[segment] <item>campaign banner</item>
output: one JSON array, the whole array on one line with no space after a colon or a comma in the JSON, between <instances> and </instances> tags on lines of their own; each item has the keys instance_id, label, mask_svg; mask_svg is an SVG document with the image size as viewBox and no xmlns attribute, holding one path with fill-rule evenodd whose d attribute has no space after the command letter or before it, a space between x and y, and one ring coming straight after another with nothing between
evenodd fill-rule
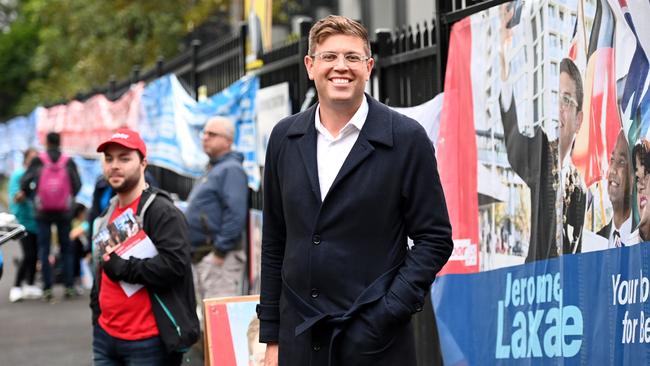
<instances>
[{"instance_id":1,"label":"campaign banner","mask_svg":"<svg viewBox=\"0 0 650 366\"><path fill-rule=\"evenodd\" d=\"M38 113L38 109L29 115L16 117L8 121L4 124L0 125L0 135L4 137L3 144L0 145L0 174L10 175L16 168L21 167L23 162L24 152L27 148L40 148L39 144L36 138L36 120Z\"/></svg>"},{"instance_id":2,"label":"campaign banner","mask_svg":"<svg viewBox=\"0 0 650 366\"><path fill-rule=\"evenodd\" d=\"M266 150L273 127L282 119L291 115L291 101L289 93L289 85L286 81L282 83L259 89L257 93L257 111L256 115L257 131L257 154L259 165L264 167Z\"/></svg>"},{"instance_id":3,"label":"campaign banner","mask_svg":"<svg viewBox=\"0 0 650 366\"><path fill-rule=\"evenodd\" d=\"M142 113L141 99L144 88L144 81L134 85L116 101L110 101L104 94L97 94L83 102L74 100L68 103L46 108L41 107L36 110L37 116L36 131L38 141L44 146L47 132L57 132L61 134L61 146L63 151L70 155L77 155L92 158L97 158L96 148L102 142L110 138L115 130L122 127L137 129Z\"/></svg>"},{"instance_id":4,"label":"campaign banner","mask_svg":"<svg viewBox=\"0 0 650 366\"><path fill-rule=\"evenodd\" d=\"M248 234L249 241L248 245L249 257L249 267L248 271L249 277L249 293L254 294L259 294L261 287L261 263L262 241L263 218L263 214L262 210L254 209L249 209L249 227Z\"/></svg>"},{"instance_id":5,"label":"campaign banner","mask_svg":"<svg viewBox=\"0 0 650 366\"><path fill-rule=\"evenodd\" d=\"M649 364L647 316L649 255L650 213L647 203L650 192L650 25L650 2L639 0L571 0L536 2L516 0L479 12L452 25L449 54L437 145L438 165L453 228L454 253L431 290L445 364L526 364ZM476 263L461 263L468 250L476 252Z\"/></svg>"},{"instance_id":6,"label":"campaign banner","mask_svg":"<svg viewBox=\"0 0 650 366\"><path fill-rule=\"evenodd\" d=\"M645 244L594 252L563 256L558 258L473 274L446 275L437 279L432 288L431 296L437 320L444 365L650 365L650 261L650 245Z\"/></svg>"},{"instance_id":7,"label":"campaign banner","mask_svg":"<svg viewBox=\"0 0 650 366\"><path fill-rule=\"evenodd\" d=\"M650 186L650 86L648 55L650 39L645 19L650 16L650 5L647 1L581 0L550 1L541 3L517 0L477 13L454 24L451 32L449 55L437 145L439 169L454 233L454 254L442 273L466 273L506 267L567 255L635 244L650 239L650 212L643 219Z\"/></svg>"},{"instance_id":8,"label":"campaign banner","mask_svg":"<svg viewBox=\"0 0 650 366\"><path fill-rule=\"evenodd\" d=\"M92 205L92 199L96 183L99 177L103 175L101 163L100 159L89 159L79 156L74 156L73 159L77 168L82 185L79 192L75 198L76 202L82 204L89 209Z\"/></svg>"},{"instance_id":9,"label":"campaign banner","mask_svg":"<svg viewBox=\"0 0 650 366\"><path fill-rule=\"evenodd\" d=\"M260 81L255 77L244 77L219 93L199 102L195 101L187 92L175 75L167 75L148 84L144 91L142 100L144 115L139 125L139 129L148 148L148 159L150 163L173 171L179 174L192 177L200 177L208 162L208 158L203 151L200 142L200 134L207 120L213 116L224 116L232 119L235 125L234 149L244 154L244 168L249 178L249 186L255 190L259 189L260 180L259 167L257 163L256 142L254 118L256 104L255 97Z\"/></svg>"}]
</instances>

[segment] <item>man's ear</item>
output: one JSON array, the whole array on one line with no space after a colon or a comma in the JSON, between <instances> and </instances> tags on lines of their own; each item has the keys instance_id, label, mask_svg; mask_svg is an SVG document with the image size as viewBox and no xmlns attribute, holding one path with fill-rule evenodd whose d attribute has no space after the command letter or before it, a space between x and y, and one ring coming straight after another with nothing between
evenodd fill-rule
<instances>
[{"instance_id":1,"label":"man's ear","mask_svg":"<svg viewBox=\"0 0 650 366\"><path fill-rule=\"evenodd\" d=\"M373 59L372 57L368 59L366 63L366 66L368 70L368 77L366 80L367 82L370 78L370 76L375 63L374 57Z\"/></svg>"},{"instance_id":2,"label":"man's ear","mask_svg":"<svg viewBox=\"0 0 650 366\"><path fill-rule=\"evenodd\" d=\"M308 74L308 76L310 80L314 80L312 73L313 63L313 59L309 55L305 55L304 58L304 64Z\"/></svg>"}]
</instances>

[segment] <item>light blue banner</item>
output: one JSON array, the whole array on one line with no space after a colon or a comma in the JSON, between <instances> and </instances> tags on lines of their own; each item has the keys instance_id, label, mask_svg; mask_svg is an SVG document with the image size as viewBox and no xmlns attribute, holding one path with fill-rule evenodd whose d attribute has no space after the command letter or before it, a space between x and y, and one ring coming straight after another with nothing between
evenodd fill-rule
<instances>
[{"instance_id":1,"label":"light blue banner","mask_svg":"<svg viewBox=\"0 0 650 366\"><path fill-rule=\"evenodd\" d=\"M650 245L644 244L589 253L562 256L554 259L474 274L446 275L436 279L431 292L445 365L465 364L472 365L650 365Z\"/></svg>"},{"instance_id":2,"label":"light blue banner","mask_svg":"<svg viewBox=\"0 0 650 366\"><path fill-rule=\"evenodd\" d=\"M3 142L0 146L0 172L6 175L10 175L16 168L21 166L23 161L23 154L26 149L30 147L36 148L39 147L36 135L36 124L38 109L37 107L29 116L19 116L8 121L4 124L0 124L0 136L3 136Z\"/></svg>"},{"instance_id":3,"label":"light blue banner","mask_svg":"<svg viewBox=\"0 0 650 366\"><path fill-rule=\"evenodd\" d=\"M199 177L203 172L208 160L201 147L199 134L208 118L217 115L229 117L235 122L236 130L234 143L236 149L244 154L244 167L249 177L249 186L255 190L259 189L260 180L255 148L255 132L254 117L256 92L259 88L259 80L255 77L244 77L223 91L210 97L206 101L197 102L192 98L174 75L167 75L147 85L144 92L142 102L144 109L144 117L138 126L148 149L148 159L151 164L166 168L186 176Z\"/></svg>"},{"instance_id":4,"label":"light blue banner","mask_svg":"<svg viewBox=\"0 0 650 366\"><path fill-rule=\"evenodd\" d=\"M81 190L80 191L75 198L77 202L82 204L88 208L90 208L92 204L92 197L97 180L102 174L101 161L96 159L86 159L75 155L74 159L82 184Z\"/></svg>"}]
</instances>

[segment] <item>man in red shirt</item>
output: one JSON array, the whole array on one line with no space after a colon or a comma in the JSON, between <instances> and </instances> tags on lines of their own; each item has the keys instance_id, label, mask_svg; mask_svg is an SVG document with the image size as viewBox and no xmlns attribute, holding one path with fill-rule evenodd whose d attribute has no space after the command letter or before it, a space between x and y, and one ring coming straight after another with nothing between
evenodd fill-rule
<instances>
[{"instance_id":1,"label":"man in red shirt","mask_svg":"<svg viewBox=\"0 0 650 366\"><path fill-rule=\"evenodd\" d=\"M127 129L119 129L110 139L98 146L97 151L104 153L103 170L105 178L116 193L105 212L94 221L95 233L99 233L130 208L158 253L152 256L139 258L116 253L117 246L108 246L103 253L95 246L96 259L99 264L91 296L91 307L93 311L93 357L95 365L145 364L150 365L181 365L183 353L198 339L199 325L195 310L196 305L190 263L190 251L187 224L183 215L173 204L172 200L165 192L149 187L144 180L144 171L147 165L145 145L137 132ZM129 284L143 286L134 292L127 291Z\"/></svg>"}]
</instances>

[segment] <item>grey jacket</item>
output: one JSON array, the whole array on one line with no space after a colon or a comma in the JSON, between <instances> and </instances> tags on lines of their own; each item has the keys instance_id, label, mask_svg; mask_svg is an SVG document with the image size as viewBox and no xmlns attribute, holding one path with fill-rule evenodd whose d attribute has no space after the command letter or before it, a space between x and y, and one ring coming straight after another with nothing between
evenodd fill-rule
<instances>
[{"instance_id":1,"label":"grey jacket","mask_svg":"<svg viewBox=\"0 0 650 366\"><path fill-rule=\"evenodd\" d=\"M214 246L214 250L217 255L224 256L228 252L241 246L242 233L245 229L248 204L248 193L247 178L242 166L243 157L241 153L231 151L217 159L211 160L209 170L195 185L188 200L189 204L185 213L190 229L190 240L194 248L203 245L210 239Z\"/></svg>"}]
</instances>

